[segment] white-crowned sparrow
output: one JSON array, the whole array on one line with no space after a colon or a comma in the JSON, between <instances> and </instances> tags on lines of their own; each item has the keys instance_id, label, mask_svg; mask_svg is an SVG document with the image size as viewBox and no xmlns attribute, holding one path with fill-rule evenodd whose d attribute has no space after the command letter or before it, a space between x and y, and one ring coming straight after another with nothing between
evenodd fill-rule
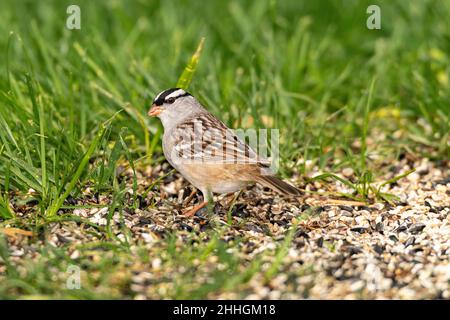
<instances>
[{"instance_id":1,"label":"white-crowned sparrow","mask_svg":"<svg viewBox=\"0 0 450 320\"><path fill-rule=\"evenodd\" d=\"M161 92L155 97L148 115L159 117L164 127L163 144L163 152L169 163L203 194L204 202L188 212L187 216L192 215L212 200L212 193L229 193L237 191L252 182L257 182L278 192L285 195L299 195L300 193L298 189L274 176L270 169L270 162L258 156L255 151L235 135L233 131L209 112L190 94L183 89L173 88Z\"/></svg>"}]
</instances>

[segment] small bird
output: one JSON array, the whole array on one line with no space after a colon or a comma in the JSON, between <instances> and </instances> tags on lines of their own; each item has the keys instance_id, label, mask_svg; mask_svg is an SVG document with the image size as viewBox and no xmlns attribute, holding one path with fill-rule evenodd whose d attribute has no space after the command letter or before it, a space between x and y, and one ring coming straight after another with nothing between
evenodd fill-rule
<instances>
[{"instance_id":1,"label":"small bird","mask_svg":"<svg viewBox=\"0 0 450 320\"><path fill-rule=\"evenodd\" d=\"M230 193L238 191L250 183L256 182L277 192L284 195L299 196L300 190L276 177L270 169L270 162L258 156L254 150L244 142L229 128L201 105L196 98L181 88L172 88L163 91L156 96L148 113L149 116L157 117L161 120L164 130L162 145L164 154L169 163L203 194L203 202L185 214L185 216L191 216L212 201L212 193Z\"/></svg>"}]
</instances>

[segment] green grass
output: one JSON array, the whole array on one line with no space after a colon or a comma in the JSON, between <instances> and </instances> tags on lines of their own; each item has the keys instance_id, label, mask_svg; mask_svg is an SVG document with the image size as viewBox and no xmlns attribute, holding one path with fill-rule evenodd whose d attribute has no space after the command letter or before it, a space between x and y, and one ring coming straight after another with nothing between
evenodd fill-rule
<instances>
[{"instance_id":1,"label":"green grass","mask_svg":"<svg viewBox=\"0 0 450 320\"><path fill-rule=\"evenodd\" d=\"M116 171L119 164L131 167L134 174L132 185L137 190L135 168L162 163L160 139L162 132L159 122L146 116L154 95L164 89L178 85L185 87L229 125L246 127L251 119L254 126L280 128L280 175L289 177L295 172L309 174L305 161L310 160L329 173L316 179L335 177L334 172L344 167L354 168L358 182L341 181L355 191L350 197L360 200L393 200L373 184L383 172L370 155L376 154L391 163L407 152L427 157L438 162L449 157L450 114L449 101L450 3L443 1L379 1L382 11L382 30L368 30L365 26L367 1L192 1L78 1L82 14L81 31L65 29L67 1L28 2L3 0L0 15L0 166L0 227L9 225L41 233L52 222L81 220L60 210L68 207L66 199L79 197L87 185L100 194L110 196L109 221L114 213L138 206L137 194L128 204L124 199L125 185L117 180ZM118 239L107 224L107 228L96 228L100 242L118 255L100 251L97 263L88 259L91 248L82 248L80 262L95 276L81 293L61 290L62 279L51 279L44 271L49 265L56 270L65 270L69 258L64 251L46 246L40 249L41 262L23 261L19 271L11 264L6 243L0 238L1 263L7 266L6 276L1 274L0 297L30 296L84 298L120 297L128 295L128 273L114 290L113 276L121 273L130 257L144 261L146 254L131 253L129 231L123 226L124 238ZM184 255L168 254L163 263L176 269L184 263L189 269L177 279L177 288L159 297L203 298L213 291L230 290L226 275L204 269L215 281L191 290L185 276L195 271L193 256L216 256L229 270L241 273L229 281L237 287L259 272L264 256L252 263L244 263L227 253L227 249L235 249L237 244L222 244L214 234L212 239L198 247L185 247ZM10 201L34 204L33 217L21 219L10 205ZM276 254L276 260L264 273L268 278L279 271L288 243L282 242ZM157 256L172 245L163 241L151 255ZM378 141L372 132L385 134L387 138ZM152 182L147 192L161 182L162 177ZM360 147L350 147L356 140Z\"/></svg>"}]
</instances>

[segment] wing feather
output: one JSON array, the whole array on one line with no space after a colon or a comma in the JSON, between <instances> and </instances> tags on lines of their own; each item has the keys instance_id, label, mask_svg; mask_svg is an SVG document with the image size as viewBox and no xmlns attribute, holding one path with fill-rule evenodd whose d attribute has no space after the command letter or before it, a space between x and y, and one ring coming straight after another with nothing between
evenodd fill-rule
<instances>
[{"instance_id":1,"label":"wing feather","mask_svg":"<svg viewBox=\"0 0 450 320\"><path fill-rule=\"evenodd\" d=\"M174 146L177 156L182 159L206 162L214 162L221 161L225 163L255 164L259 166L266 167L270 166L270 161L260 158L254 150L240 139L237 135L222 122L213 116L211 113L204 112L190 117L178 125L174 130Z\"/></svg>"}]
</instances>

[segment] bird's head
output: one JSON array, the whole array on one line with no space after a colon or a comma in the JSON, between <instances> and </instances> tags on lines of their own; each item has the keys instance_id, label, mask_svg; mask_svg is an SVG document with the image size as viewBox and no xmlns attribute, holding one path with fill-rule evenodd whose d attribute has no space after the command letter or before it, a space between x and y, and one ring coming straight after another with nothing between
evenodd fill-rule
<instances>
[{"instance_id":1,"label":"bird's head","mask_svg":"<svg viewBox=\"0 0 450 320\"><path fill-rule=\"evenodd\" d=\"M187 105L192 103L193 96L181 88L172 88L163 91L158 94L155 98L152 103L151 109L149 110L148 115L154 117L161 117L165 113L181 113L183 110L183 106Z\"/></svg>"}]
</instances>

